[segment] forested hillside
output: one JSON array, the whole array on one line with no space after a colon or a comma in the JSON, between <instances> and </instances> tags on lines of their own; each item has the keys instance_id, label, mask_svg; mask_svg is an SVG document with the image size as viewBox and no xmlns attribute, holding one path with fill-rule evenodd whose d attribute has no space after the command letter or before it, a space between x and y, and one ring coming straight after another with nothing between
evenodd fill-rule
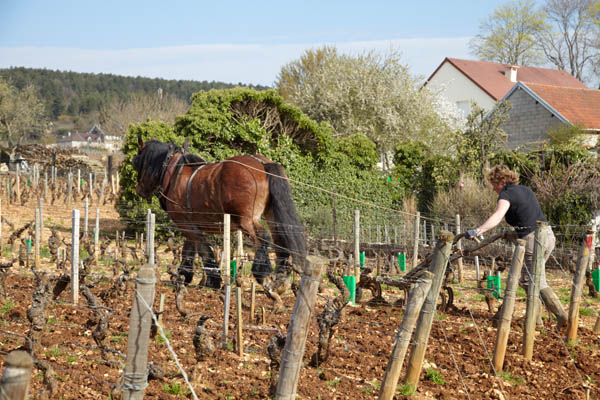
<instances>
[{"instance_id":1,"label":"forested hillside","mask_svg":"<svg viewBox=\"0 0 600 400\"><path fill-rule=\"evenodd\" d=\"M8 69L0 69L0 76L21 90L29 84L33 84L39 91L39 96L45 104L49 120L56 120L61 115L68 115L74 117L99 111L103 106L115 99L125 100L131 93L155 93L160 88L165 92L189 103L192 94L199 91L206 91L214 88L221 89L242 86L251 87L259 90L267 88L261 86L245 85L241 83L234 84L221 82L155 79L140 77L129 77L106 74L81 73L16 67Z\"/></svg>"}]
</instances>

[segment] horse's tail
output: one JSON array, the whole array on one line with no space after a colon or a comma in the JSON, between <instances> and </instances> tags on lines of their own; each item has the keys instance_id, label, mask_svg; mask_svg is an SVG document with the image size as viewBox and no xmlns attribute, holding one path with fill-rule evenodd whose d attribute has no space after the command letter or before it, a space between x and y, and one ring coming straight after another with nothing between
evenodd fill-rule
<instances>
[{"instance_id":1,"label":"horse's tail","mask_svg":"<svg viewBox=\"0 0 600 400\"><path fill-rule=\"evenodd\" d=\"M290 185L288 179L282 166L276 163L265 163L264 166L269 183L270 199L275 224L277 225L276 234L280 239L282 243L277 243L277 245L282 246L290 252L295 262L301 266L306 255L306 246L303 231L303 226L298 216L295 205L292 198Z\"/></svg>"}]
</instances>

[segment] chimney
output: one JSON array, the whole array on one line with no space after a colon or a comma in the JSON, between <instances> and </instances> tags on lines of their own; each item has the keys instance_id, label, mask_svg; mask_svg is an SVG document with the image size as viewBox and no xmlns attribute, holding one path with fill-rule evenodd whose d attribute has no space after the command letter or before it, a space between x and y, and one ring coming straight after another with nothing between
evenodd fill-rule
<instances>
[{"instance_id":1,"label":"chimney","mask_svg":"<svg viewBox=\"0 0 600 400\"><path fill-rule=\"evenodd\" d=\"M518 66L511 65L505 72L505 77L506 77L512 82L517 82L517 72Z\"/></svg>"}]
</instances>

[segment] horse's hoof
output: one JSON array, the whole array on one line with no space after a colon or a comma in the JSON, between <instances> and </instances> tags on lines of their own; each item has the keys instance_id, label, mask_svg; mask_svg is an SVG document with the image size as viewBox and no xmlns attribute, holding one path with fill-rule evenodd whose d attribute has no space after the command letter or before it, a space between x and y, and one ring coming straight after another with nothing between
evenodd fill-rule
<instances>
[{"instance_id":1,"label":"horse's hoof","mask_svg":"<svg viewBox=\"0 0 600 400\"><path fill-rule=\"evenodd\" d=\"M206 280L206 287L213 289L219 289L221 286L222 281L221 277L209 276L208 276Z\"/></svg>"}]
</instances>

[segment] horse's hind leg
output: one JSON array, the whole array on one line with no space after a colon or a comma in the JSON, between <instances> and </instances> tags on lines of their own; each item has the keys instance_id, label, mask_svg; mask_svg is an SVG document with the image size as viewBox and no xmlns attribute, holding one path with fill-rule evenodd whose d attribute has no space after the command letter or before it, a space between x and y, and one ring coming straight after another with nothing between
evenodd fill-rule
<instances>
[{"instance_id":1,"label":"horse's hind leg","mask_svg":"<svg viewBox=\"0 0 600 400\"><path fill-rule=\"evenodd\" d=\"M196 244L193 240L186 239L183 245L182 256L182 260L178 270L178 274L184 276L184 280L186 285L191 283L193 279L194 273L194 266L193 268L194 258L197 250L196 248Z\"/></svg>"},{"instance_id":2,"label":"horse's hind leg","mask_svg":"<svg viewBox=\"0 0 600 400\"><path fill-rule=\"evenodd\" d=\"M262 285L264 281L264 279L272 273L272 266L268 256L268 250L270 241L269 234L266 230L261 227L257 229L257 235L255 241L256 250L252 267L252 273L258 283Z\"/></svg>"},{"instance_id":3,"label":"horse's hind leg","mask_svg":"<svg viewBox=\"0 0 600 400\"><path fill-rule=\"evenodd\" d=\"M206 286L215 289L220 289L222 281L221 274L215 255L212 249L206 240L204 238L199 241L198 252L202 259L203 267L206 277Z\"/></svg>"}]
</instances>

